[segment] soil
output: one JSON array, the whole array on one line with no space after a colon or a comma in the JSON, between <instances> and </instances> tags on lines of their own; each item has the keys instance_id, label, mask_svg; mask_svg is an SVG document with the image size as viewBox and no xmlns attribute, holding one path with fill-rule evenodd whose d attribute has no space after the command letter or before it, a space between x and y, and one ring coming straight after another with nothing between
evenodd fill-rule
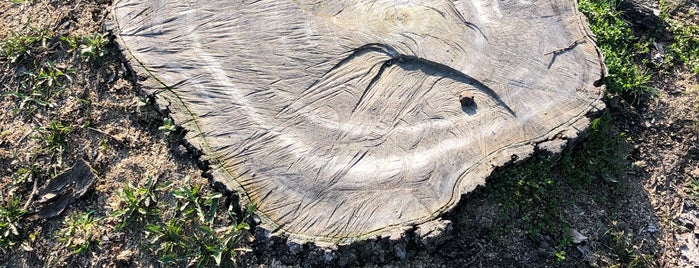
<instances>
[{"instance_id":1,"label":"soil","mask_svg":"<svg viewBox=\"0 0 699 268\"><path fill-rule=\"evenodd\" d=\"M103 32L102 26L110 6L110 1L27 1L23 3L0 1L0 41L34 29L49 29L45 44L27 54L16 64L9 64L7 59L0 58L0 90L3 94L0 104L0 186L4 203L12 196L21 197L22 204L27 203L30 212L23 221L30 234L24 242L7 251L0 250L0 267L66 266L71 267L160 267L157 257L145 248L143 233L136 230L114 231L117 224L110 216L117 202L116 192L128 182L144 186L146 176L156 177L177 187L183 185L186 175L196 184L209 185L203 190L209 192L223 190L209 184L198 154L188 149L181 131L166 135L157 129L166 115L151 105L143 105L148 98L142 95L137 80L112 44L106 44L106 54L98 61L86 61L60 40L60 36L84 36ZM563 185L561 194L575 196L575 200L561 204L560 215L580 241L574 241L560 250L557 239L547 236L536 236L516 222L522 221L517 214L508 215L494 188L508 180L505 176L492 175L486 186L466 195L455 209L443 217L446 231L429 244L422 244L415 237L426 234L411 232L399 239L383 238L333 249L323 249L308 245L292 245L280 238L269 239L263 230L253 228L255 237L245 245L253 250L239 258L240 265L266 267L291 266L509 267L580 266L604 267L637 262L644 267L684 267L699 266L699 100L699 79L683 68L678 67L654 74L653 86L659 90L658 97L632 104L617 96L610 96L606 101L616 132L623 132L629 146L627 172L612 182L593 183L579 187ZM38 207L33 201L37 184L39 189L51 179L80 161L85 158L97 176L94 188L66 209L59 217L43 220L37 213ZM22 85L20 81L32 64L49 62L66 69L72 69L70 81L63 81L64 89L47 107L39 107L34 113L16 112L20 101L10 94ZM74 254L56 235L70 215L93 210L95 216L104 219L96 231L100 245L86 254ZM72 130L65 138L63 149L47 151L45 127L58 120ZM697 1L675 1L674 18L697 21ZM630 5L641 15L658 4L649 2L642 5ZM582 140L567 152L575 155L587 141ZM632 21L643 35L645 20ZM34 170L29 177L21 177L19 170ZM553 172L555 180L563 180L564 173ZM563 250L565 258L556 257Z\"/></svg>"}]
</instances>

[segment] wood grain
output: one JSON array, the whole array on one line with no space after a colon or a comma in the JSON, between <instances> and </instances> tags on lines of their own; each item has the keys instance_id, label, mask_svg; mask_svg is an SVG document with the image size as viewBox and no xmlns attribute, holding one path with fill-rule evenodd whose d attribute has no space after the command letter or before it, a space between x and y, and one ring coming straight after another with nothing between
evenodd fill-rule
<instances>
[{"instance_id":1,"label":"wood grain","mask_svg":"<svg viewBox=\"0 0 699 268\"><path fill-rule=\"evenodd\" d=\"M433 220L456 204L461 195L482 184L494 167L531 155L536 146L573 138L588 125L586 114L601 108L603 64L584 17L578 12L574 1L553 0L531 1L416 1L147 1L120 0L115 3L110 26L132 67L144 78L143 84L188 132L187 139L203 151L212 165L214 178L239 193L245 202L253 202L266 229L303 241L339 244L378 235L398 235L403 229ZM462 103L463 96L470 96L470 101Z\"/></svg>"}]
</instances>

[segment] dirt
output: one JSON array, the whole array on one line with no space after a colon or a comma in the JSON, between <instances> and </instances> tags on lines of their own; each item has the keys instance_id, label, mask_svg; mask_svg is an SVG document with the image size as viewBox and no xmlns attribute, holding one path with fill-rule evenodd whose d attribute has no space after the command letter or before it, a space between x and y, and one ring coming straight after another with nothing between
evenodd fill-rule
<instances>
[{"instance_id":1,"label":"dirt","mask_svg":"<svg viewBox=\"0 0 699 268\"><path fill-rule=\"evenodd\" d=\"M15 267L65 266L70 267L160 267L157 257L144 247L143 232L136 230L114 231L117 224L110 216L117 202L116 192L128 182L143 186L146 175L181 186L186 175L195 183L209 185L205 190L209 192L220 190L208 184L196 152L190 152L182 141L183 133L177 131L167 136L157 129L165 116L152 105L143 105L144 98L135 78L112 45L106 45L106 55L96 62L86 61L58 40L59 36L83 36L103 32L102 25L109 9L109 1L38 1L16 4L6 1L0 2L0 41L27 31L32 27L49 29L46 47L25 55L21 64L4 66L0 75L0 89L3 93L0 105L0 184L5 202L12 196L21 197L22 204L28 203L30 212L23 222L30 235L10 251L0 251L0 266ZM317 248L311 245L292 245L281 239L267 239L264 231L256 229L255 240L246 244L253 250L239 259L241 266L327 266L502 267L584 266L601 267L633 263L637 258L641 266L662 267L686 267L699 266L699 182L699 124L699 79L683 68L672 68L669 72L654 74L653 86L659 89L658 96L640 105L633 105L613 95L606 102L616 131L625 133L625 142L629 145L626 173L610 182L604 180L581 187L560 183L559 195L575 197L572 201L560 204L559 216L582 237L580 243L569 243L561 250L558 237L532 235L521 223L520 214L508 212L494 187L507 183L507 176L493 175L485 186L463 197L459 205L442 219L452 223L442 227L448 230L433 244L419 244L416 232L393 240L385 238L341 247L335 250ZM41 187L80 160L87 159L98 178L93 189L55 218L42 219L36 214L37 206L30 199L33 183ZM74 71L60 96L52 99L53 107L41 107L34 113L17 112L19 100L7 94L20 86L19 80L30 65L49 61ZM56 235L70 215L88 211L102 219L95 233L100 245L85 254L75 254ZM44 151L46 136L39 130L57 119L73 131L66 135L63 150ZM696 1L678 2L673 16L686 20L698 20L690 11L698 12ZM567 149L569 154L581 153L586 141L582 140L573 148ZM553 167L554 180L565 181L565 174ZM23 178L18 176L21 169L34 169L33 175ZM561 251L565 253L565 259L556 256Z\"/></svg>"}]
</instances>

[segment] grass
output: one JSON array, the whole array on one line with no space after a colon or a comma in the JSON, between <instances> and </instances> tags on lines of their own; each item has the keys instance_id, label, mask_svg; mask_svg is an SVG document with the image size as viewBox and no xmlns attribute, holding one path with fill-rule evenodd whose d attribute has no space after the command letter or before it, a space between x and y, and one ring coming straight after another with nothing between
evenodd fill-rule
<instances>
[{"instance_id":1,"label":"grass","mask_svg":"<svg viewBox=\"0 0 699 268\"><path fill-rule=\"evenodd\" d=\"M625 134L614 129L612 115L605 112L601 117L593 121L587 138L576 148L563 152L559 159L548 156L539 156L513 167L496 171L493 176L493 181L489 186L489 193L504 209L500 219L502 227L494 230L492 234L496 239L515 229L524 230L529 237L535 241L552 239L555 251L551 261L560 264L566 262L568 252L574 249L570 235L571 224L562 212L564 208L572 206L583 196L589 196L599 203L609 203L606 193L623 191L623 185L619 185L617 178L623 176L629 165L626 159L630 148ZM591 194L588 189L595 189Z\"/></svg>"},{"instance_id":2,"label":"grass","mask_svg":"<svg viewBox=\"0 0 699 268\"><path fill-rule=\"evenodd\" d=\"M64 244L64 246L69 248L76 254L86 253L94 247L99 245L98 228L99 224L101 224L102 219L94 217L94 211L89 211L91 212L74 213L64 220L63 226L57 233L58 240Z\"/></svg>"},{"instance_id":3,"label":"grass","mask_svg":"<svg viewBox=\"0 0 699 268\"><path fill-rule=\"evenodd\" d=\"M247 221L254 211L254 207L248 207L242 215L235 214L235 204L229 204L224 215L216 214L220 211L219 204L223 195L216 192L205 195L202 191L201 185L191 184L189 178L185 178L185 185L170 192L176 200L175 210L170 211L170 215L165 216L159 224L151 224L147 226L147 233L150 240L150 247L154 254L161 256L158 261L168 265L181 265L186 264L191 266L206 267L213 264L220 265L224 263L235 264L237 252L246 251L240 244L245 235L245 231L249 229Z\"/></svg>"},{"instance_id":4,"label":"grass","mask_svg":"<svg viewBox=\"0 0 699 268\"><path fill-rule=\"evenodd\" d=\"M78 36L55 36L51 30L26 24L26 29L13 32L10 37L0 41L0 67L3 71L1 92L4 98L14 104L12 116L31 125L24 143L33 141L27 150L16 154L12 163L12 180L6 186L12 197L0 200L0 249L4 254L13 252L18 245L27 241L43 241L38 232L28 233L27 227L31 220L21 205L30 196L33 182L45 181L59 170L65 169L63 157L75 157L68 145L76 136L85 133L84 129L92 124L92 97L73 91L86 83L76 79L83 79L85 69L109 63L113 48L110 35L99 32ZM102 218L92 207L86 212L68 210L59 227L52 232L52 238L61 248L44 262L54 265L67 264L102 249L101 240L105 234L127 233L127 239L144 238L132 242L167 266L234 266L239 252L247 250L243 242L249 236L247 223L255 208L250 207L240 212L223 194L214 192L200 183L194 183L188 178L172 178L164 182L158 180L162 177L146 175L139 182L126 180L121 188L108 191L114 201L111 212ZM67 117L56 112L68 101L75 101L84 123L77 124L74 117ZM167 136L178 129L172 119L165 117L159 130ZM139 113L152 103L146 98L140 98L136 109ZM102 140L96 146L106 153L109 140ZM2 130L2 136L8 136L13 133Z\"/></svg>"},{"instance_id":5,"label":"grass","mask_svg":"<svg viewBox=\"0 0 699 268\"><path fill-rule=\"evenodd\" d=\"M135 224L145 224L148 218L160 214L156 206L157 200L155 193L155 188L157 181L150 176L146 176L146 181L144 186L140 187L135 186L132 182L127 182L123 189L117 192L119 203L117 204L117 208L112 214L112 216L117 218L119 223L116 227L116 230L121 230L127 226L131 227Z\"/></svg>"},{"instance_id":6,"label":"grass","mask_svg":"<svg viewBox=\"0 0 699 268\"><path fill-rule=\"evenodd\" d=\"M695 74L699 74L699 26L688 20L680 20L673 18L670 14L674 9L665 1L660 1L661 12L659 17L661 22L651 33L636 34L632 24L624 19L624 12L618 9L620 1L616 0L578 0L579 9L588 17L591 29L597 38L597 43L603 53L609 76L604 79L610 93L620 95L635 104L639 104L655 96L658 92L650 83L654 74L665 73L670 69L678 67L686 69ZM663 54L662 61L658 64L651 61L649 56L656 47L656 43L667 48L658 52ZM687 16L696 16L696 14L687 14Z\"/></svg>"},{"instance_id":7,"label":"grass","mask_svg":"<svg viewBox=\"0 0 699 268\"><path fill-rule=\"evenodd\" d=\"M171 191L166 190L172 186L167 183L156 187L157 181L147 176L144 187L137 187L132 184L127 184L119 194L120 203L119 208L111 215L117 218L119 223L116 230L123 230L128 226L131 231L144 232L148 240L146 246L163 265L178 266L188 266L207 267L213 264L220 265L235 265L237 253L246 250L241 244L249 227L247 222L254 210L251 206L241 215L235 214L235 204L229 204L224 212L219 205L223 195L217 192L205 193L201 184L192 184L188 176L184 180L184 185Z\"/></svg>"},{"instance_id":8,"label":"grass","mask_svg":"<svg viewBox=\"0 0 699 268\"><path fill-rule=\"evenodd\" d=\"M0 44L0 59L5 59L8 64L14 64L23 57L32 55L32 51L40 47L45 47L46 40L49 38L49 31L46 29L42 29L35 27L29 26L27 30L23 32L12 32L11 37L1 41Z\"/></svg>"},{"instance_id":9,"label":"grass","mask_svg":"<svg viewBox=\"0 0 699 268\"><path fill-rule=\"evenodd\" d=\"M0 66L4 73L1 91L3 96L14 101L13 114L20 120L34 123L34 141L39 144L26 155L16 155L12 167L11 197L3 197L0 204L0 248L4 254L9 254L29 237L27 211L22 208L22 203L29 198L32 181L50 176L50 169L63 166L61 158L52 155L62 155L71 139L81 133L81 127L55 113L56 109L71 96L76 95L71 88L83 86L77 78L87 65L97 66L115 56L109 35L99 31L79 36L57 36L50 29L28 25L25 29L12 32L8 38L0 41ZM66 255L80 255L100 249L99 233L132 233L136 237L145 237L144 241L130 241L158 258L164 266L191 266L233 265L237 254L248 249L242 246L248 235L248 221L255 208L244 208L241 212L222 195L204 186L179 177L168 178L175 185L158 181L159 176L145 176L138 182L125 182L121 188L99 193L114 196L113 213L99 218L95 212L73 212L63 217L59 229L51 233L67 250ZM629 150L626 134L614 129L614 118L606 114L593 121L588 138L573 150L565 151L559 160L543 157L535 158L515 167L497 171L495 183L488 186L489 193L499 199L505 209L501 229L494 232L496 238L510 227L525 230L531 239L552 238L555 252L552 262L563 264L571 260L569 253L573 248L568 233L571 226L560 210L574 201L579 190L593 188L612 193L625 191L618 181L628 166L626 159ZM610 94L620 95L635 104L639 104L659 93L651 84L652 77L678 66L699 75L699 30L695 24L673 18L674 7L662 1L660 18L664 23L653 36L641 35L625 20L616 0L579 0L579 7L588 17L610 72L605 81ZM601 241L615 259L615 265L631 267L648 263L647 256L636 248L632 237L611 219ZM655 48L654 43L665 43L665 56L659 65L650 61L648 56ZM164 118L158 130L168 136L178 130L171 118ZM80 97L80 103L86 107L83 116L89 126L92 99ZM148 98L140 98L135 109L140 110L151 103ZM689 183L692 194L699 196L699 182ZM599 194L598 202L608 202ZM19 4L33 2L12 0ZM106 148L108 140L99 143Z\"/></svg>"},{"instance_id":10,"label":"grass","mask_svg":"<svg viewBox=\"0 0 699 268\"><path fill-rule=\"evenodd\" d=\"M665 26L670 34L667 43L669 44L667 56L664 63L669 66L683 66L695 75L699 75L699 25L687 20L682 20L674 19L670 14L674 12L677 7L673 7L668 1L662 0L660 2L661 13L660 17L666 24ZM699 14L691 13L684 16L690 17L699 15Z\"/></svg>"},{"instance_id":11,"label":"grass","mask_svg":"<svg viewBox=\"0 0 699 268\"><path fill-rule=\"evenodd\" d=\"M172 133L176 132L177 128L174 122L171 118L165 117L167 118L163 118L163 124L157 129L159 130L166 135L170 135Z\"/></svg>"},{"instance_id":12,"label":"grass","mask_svg":"<svg viewBox=\"0 0 699 268\"><path fill-rule=\"evenodd\" d=\"M22 220L27 211L21 207L19 198L15 197L9 197L8 200L1 200L0 207L0 250L4 253L9 251L23 240L25 231Z\"/></svg>"},{"instance_id":13,"label":"grass","mask_svg":"<svg viewBox=\"0 0 699 268\"><path fill-rule=\"evenodd\" d=\"M615 0L578 0L579 9L588 17L591 29L597 38L597 43L605 58L605 63L608 69L608 76L604 79L610 93L621 95L636 104L656 95L657 91L649 85L651 78L648 70L645 66L648 62L644 57L650 51L651 41L634 35L631 24L624 20L621 13L617 8L619 1Z\"/></svg>"},{"instance_id":14,"label":"grass","mask_svg":"<svg viewBox=\"0 0 699 268\"><path fill-rule=\"evenodd\" d=\"M611 114L607 112L592 122L588 137L573 150L566 150L557 161L544 157L537 157L515 167L494 172L495 183L488 188L505 209L501 221L515 223L495 231L492 235L499 237L513 228L525 229L529 236L536 240L545 237L550 237L557 241L553 261L560 264L566 261L566 252L572 247L568 232L571 227L566 219L561 213L561 209L575 203L577 193L585 189L594 189L592 196L598 203L610 203L608 195L625 191L625 185L619 183L619 179L629 167L627 156L630 150L629 141L625 133L617 131ZM604 81L610 95L619 95L637 106L658 95L658 90L651 85L652 77L668 73L671 68L687 69L697 75L699 68L699 32L697 26L690 22L673 19L669 14L671 10L661 1L662 12L660 18L663 23L654 33L639 35L630 23L624 19L623 11L618 9L619 0L578 0L579 8L588 17L591 28L597 38L598 44L605 58L608 74ZM603 243L614 257L611 267L641 267L651 264L651 256L638 250L631 236L615 224L612 217L610 226L603 236ZM655 43L667 43L666 55L660 65L649 61ZM690 183L690 192L697 192L697 183Z\"/></svg>"}]
</instances>

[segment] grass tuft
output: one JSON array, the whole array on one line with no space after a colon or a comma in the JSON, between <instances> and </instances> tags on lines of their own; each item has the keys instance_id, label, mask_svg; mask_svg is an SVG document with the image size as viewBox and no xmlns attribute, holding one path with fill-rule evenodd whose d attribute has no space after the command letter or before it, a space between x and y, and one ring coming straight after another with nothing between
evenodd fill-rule
<instances>
[{"instance_id":1,"label":"grass tuft","mask_svg":"<svg viewBox=\"0 0 699 268\"><path fill-rule=\"evenodd\" d=\"M0 251L5 252L10 249L23 239L24 233L25 232L24 227L21 221L27 212L26 210L21 207L19 198L15 197L10 197L9 200L0 204Z\"/></svg>"},{"instance_id":2,"label":"grass tuft","mask_svg":"<svg viewBox=\"0 0 699 268\"><path fill-rule=\"evenodd\" d=\"M652 44L649 40L645 40L635 36L630 24L622 18L621 13L617 8L620 2L616 0L578 0L579 8L588 18L591 29L597 38L597 43L605 58L605 63L608 69L608 76L604 79L610 93L618 94L632 101L635 105L641 101L655 96L658 92L650 86L651 76L648 70L635 62L648 62L644 59Z\"/></svg>"}]
</instances>

